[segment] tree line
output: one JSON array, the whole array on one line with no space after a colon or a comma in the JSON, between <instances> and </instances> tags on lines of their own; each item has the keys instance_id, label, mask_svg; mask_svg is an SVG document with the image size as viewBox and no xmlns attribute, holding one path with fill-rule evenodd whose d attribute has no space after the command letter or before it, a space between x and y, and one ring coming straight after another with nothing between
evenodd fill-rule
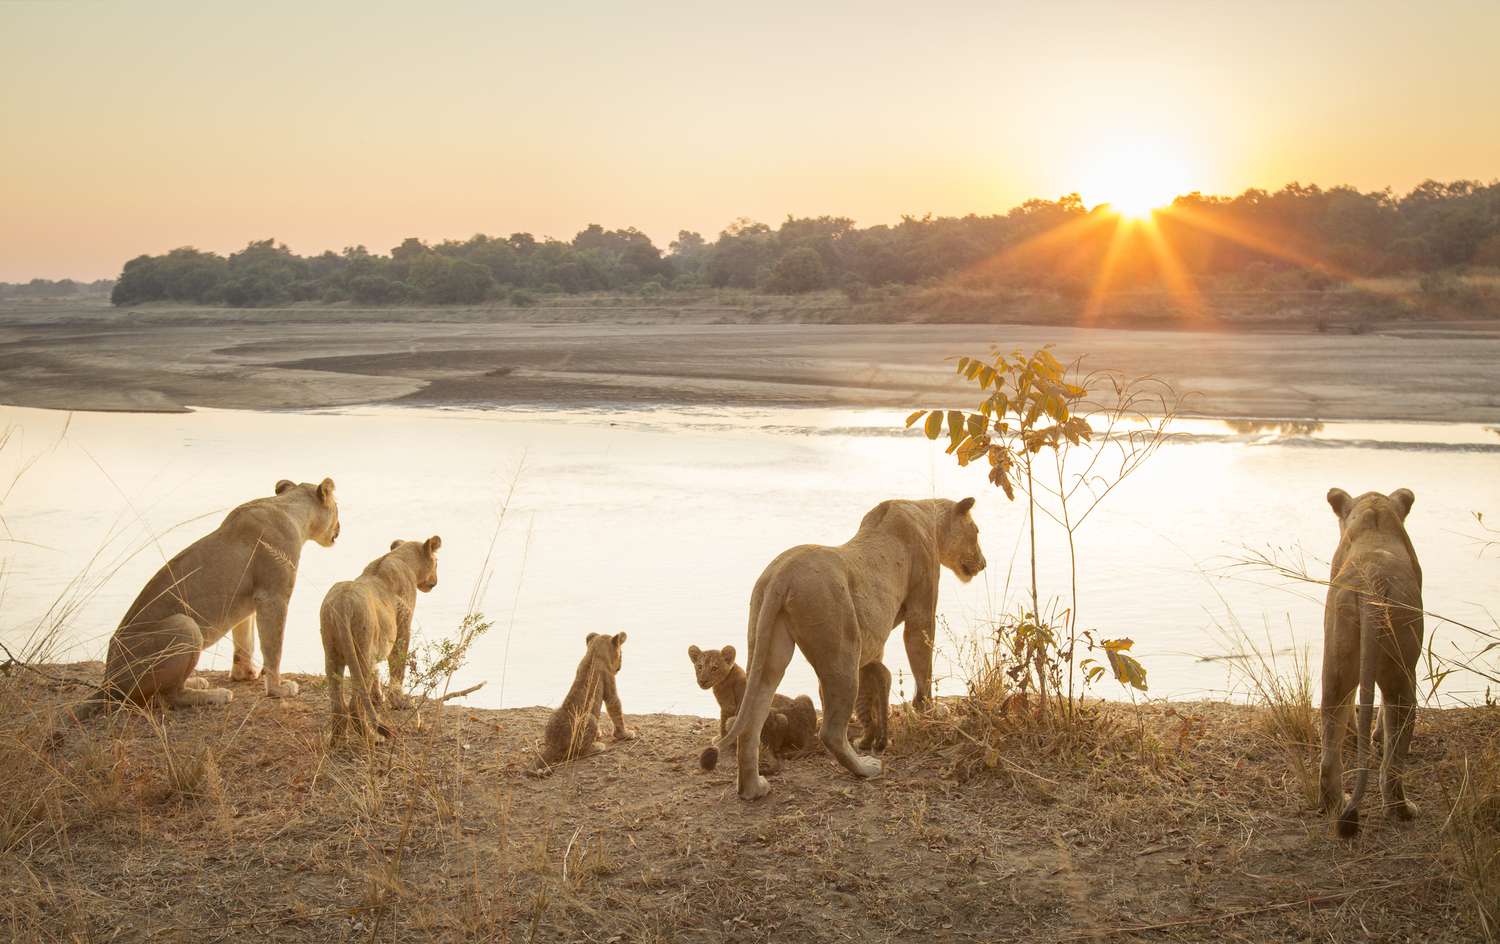
<instances>
[{"instance_id":1,"label":"tree line","mask_svg":"<svg viewBox=\"0 0 1500 944\"><path fill-rule=\"evenodd\" d=\"M19 283L0 282L0 299L53 298L59 298L79 296L96 296L110 293L115 283L112 279L102 279L89 282L82 282L67 278L56 280L34 278L27 282Z\"/></svg>"},{"instance_id":2,"label":"tree line","mask_svg":"<svg viewBox=\"0 0 1500 944\"><path fill-rule=\"evenodd\" d=\"M117 306L164 300L251 308L305 302L472 304L495 300L525 306L544 293L630 292L650 295L671 289L730 288L785 295L840 288L854 300L873 287L951 282L982 288L1078 293L1090 290L1107 270L1111 288L1152 288L1186 277L1222 288L1320 289L1359 277L1447 272L1473 266L1500 267L1500 182L1426 182L1406 194L1293 184L1273 192L1253 188L1235 197L1181 195L1148 226L1134 225L1102 206L1089 209L1075 193L1055 201L1030 200L1001 215L951 217L905 217L897 224L860 227L845 217L787 218L776 227L747 219L735 220L712 240L685 229L664 251L635 228L608 230L594 223L566 241L518 233L428 244L411 237L383 255L358 246L301 257L273 239L255 241L227 257L187 247L127 261L110 297Z\"/></svg>"}]
</instances>

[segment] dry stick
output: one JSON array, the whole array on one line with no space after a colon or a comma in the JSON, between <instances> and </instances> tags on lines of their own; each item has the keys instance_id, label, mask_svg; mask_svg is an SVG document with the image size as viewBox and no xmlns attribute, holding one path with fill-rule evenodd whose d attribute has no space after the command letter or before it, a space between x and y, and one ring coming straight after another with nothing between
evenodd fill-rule
<instances>
[{"instance_id":1,"label":"dry stick","mask_svg":"<svg viewBox=\"0 0 1500 944\"><path fill-rule=\"evenodd\" d=\"M1390 882L1358 888L1342 892L1304 898L1296 901L1282 902L1234 911L1221 912L1199 917L1154 924L1082 929L1059 939L1065 941L1095 937L1137 933L1206 924L1275 911L1307 906L1318 906L1338 902L1360 894L1433 881L1431 877Z\"/></svg>"},{"instance_id":2,"label":"dry stick","mask_svg":"<svg viewBox=\"0 0 1500 944\"><path fill-rule=\"evenodd\" d=\"M441 704L453 699L459 698L473 693L483 687L486 683L482 681L472 686L458 691L448 693L442 696L427 700L431 702Z\"/></svg>"}]
</instances>

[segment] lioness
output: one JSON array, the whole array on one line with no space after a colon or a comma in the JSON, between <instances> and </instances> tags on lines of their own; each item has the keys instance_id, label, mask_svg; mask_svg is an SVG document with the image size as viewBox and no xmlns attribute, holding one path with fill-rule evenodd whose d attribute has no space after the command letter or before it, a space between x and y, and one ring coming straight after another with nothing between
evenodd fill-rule
<instances>
[{"instance_id":1,"label":"lioness","mask_svg":"<svg viewBox=\"0 0 1500 944\"><path fill-rule=\"evenodd\" d=\"M575 673L575 679L561 706L550 717L545 729L541 756L537 768L538 772L558 763L599 752L604 748L599 739L599 717L602 709L607 707L613 726L613 735L616 740L629 740L637 736L625 724L615 678L622 665L621 649L628 636L622 632L612 636L590 633L586 637L586 652Z\"/></svg>"},{"instance_id":2,"label":"lioness","mask_svg":"<svg viewBox=\"0 0 1500 944\"><path fill-rule=\"evenodd\" d=\"M388 552L367 565L356 580L336 582L327 593L319 611L331 708L333 742L339 741L351 723L364 734L390 735L380 722L377 709L387 701L375 664L388 661L392 704L400 708L409 700L402 689L417 591L429 592L438 584L437 554L442 542L436 534L425 541L394 540ZM347 666L353 686L348 703L341 694L342 679Z\"/></svg>"},{"instance_id":3,"label":"lioness","mask_svg":"<svg viewBox=\"0 0 1500 944\"><path fill-rule=\"evenodd\" d=\"M341 530L332 479L325 478L319 485L279 480L271 497L254 499L231 510L219 527L175 556L154 575L132 604L109 642L103 686L74 711L75 718L86 718L121 700L141 704L154 699L172 707L227 703L233 698L230 690L209 688L203 679L189 679L203 650L234 628L237 634L258 625L265 672L265 692L272 697L294 696L299 689L295 682L280 680L279 670L285 619L303 544L309 540L332 547Z\"/></svg>"},{"instance_id":4,"label":"lioness","mask_svg":"<svg viewBox=\"0 0 1500 944\"><path fill-rule=\"evenodd\" d=\"M1414 503L1414 492L1404 488L1387 495L1372 491L1355 498L1335 487L1326 496L1339 521L1340 537L1332 562L1330 584L1325 607L1325 637L1322 670L1322 752L1320 782L1323 810L1338 813L1337 830L1341 837L1352 837L1359 829L1359 809L1372 759L1371 728L1374 710L1374 687L1378 685L1382 696L1380 731L1382 735L1381 788L1386 808L1402 819L1412 819L1418 811L1405 797L1402 776L1412 729L1416 700L1415 669L1424 634L1420 565L1403 523ZM1357 687L1360 695L1357 725L1357 769L1353 793L1345 805L1342 787L1342 750L1350 729L1352 701Z\"/></svg>"},{"instance_id":5,"label":"lioness","mask_svg":"<svg viewBox=\"0 0 1500 944\"><path fill-rule=\"evenodd\" d=\"M761 743L769 755L764 771L774 773L780 769L782 756L810 747L817 730L817 713L812 700L806 695L791 698L778 693L773 695L772 706L762 731ZM703 650L691 645L688 651L700 689L712 689L720 708L721 734L729 729L738 710L746 688L746 672L735 663L735 646L727 645L720 649ZM717 763L716 753L711 756L705 753L704 760L712 765Z\"/></svg>"},{"instance_id":6,"label":"lioness","mask_svg":"<svg viewBox=\"0 0 1500 944\"><path fill-rule=\"evenodd\" d=\"M896 625L905 623L904 639L916 687L915 706L925 706L931 698L932 648L940 569L945 565L966 583L987 566L978 541L978 529L970 513L974 499L957 502L941 499L884 501L865 515L854 538L839 547L801 545L779 555L757 580L750 600L747 688L734 724L704 752L705 767L732 741L737 744L738 794L748 801L767 795L770 783L758 772L760 736L775 693L795 649L799 647L818 675L823 704L822 741L844 767L859 777L870 777L881 773L879 760L857 754L847 739L847 727L862 678L889 678L889 673L865 668L882 662L884 645Z\"/></svg>"}]
</instances>

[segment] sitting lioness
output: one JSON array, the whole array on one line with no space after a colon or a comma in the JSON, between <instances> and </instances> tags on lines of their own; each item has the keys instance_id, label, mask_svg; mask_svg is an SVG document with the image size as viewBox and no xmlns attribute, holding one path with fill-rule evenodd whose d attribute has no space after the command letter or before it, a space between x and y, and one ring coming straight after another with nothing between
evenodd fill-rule
<instances>
[{"instance_id":1,"label":"sitting lioness","mask_svg":"<svg viewBox=\"0 0 1500 944\"><path fill-rule=\"evenodd\" d=\"M762 731L761 742L768 755L765 770L774 774L780 769L782 756L810 747L817 730L817 713L812 700L806 695L791 698L778 693L773 696L772 706ZM688 651L700 689L712 689L720 709L720 733L727 731L739 709L746 687L746 672L735 663L736 650L731 644L719 650L701 650L696 646L690 646ZM711 760L716 764L716 753Z\"/></svg>"},{"instance_id":2,"label":"sitting lioness","mask_svg":"<svg viewBox=\"0 0 1500 944\"><path fill-rule=\"evenodd\" d=\"M417 591L429 592L438 584L437 554L442 542L436 534L425 541L393 541L388 552L367 565L356 580L336 582L327 593L320 609L320 624L331 707L332 740L337 743L352 723L363 735L389 736L389 731L381 723L376 709L387 701L376 667L379 662L388 662L391 692L389 701L397 708L409 702L403 690L404 671L409 654L412 621ZM347 666L353 686L348 703L341 694L342 680Z\"/></svg>"},{"instance_id":3,"label":"sitting lioness","mask_svg":"<svg viewBox=\"0 0 1500 944\"><path fill-rule=\"evenodd\" d=\"M103 686L74 711L75 718L86 718L121 700L139 704L155 700L171 707L227 703L233 698L230 690L209 688L203 679L189 679L203 650L232 630L248 639L252 627L259 627L266 693L271 697L295 696L299 686L279 675L284 626L303 544L310 540L329 548L341 531L332 479L325 479L318 485L279 480L274 496L256 499L234 508L217 529L189 546L165 564L140 592L109 642Z\"/></svg>"},{"instance_id":4,"label":"sitting lioness","mask_svg":"<svg viewBox=\"0 0 1500 944\"><path fill-rule=\"evenodd\" d=\"M600 710L607 707L613 726L613 737L617 740L630 740L637 736L625 724L615 678L622 665L621 649L628 635L622 632L612 636L590 633L586 637L586 652L576 671L575 679L561 706L554 711L545 728L542 750L536 770L541 771L554 765L604 750L599 739Z\"/></svg>"},{"instance_id":5,"label":"sitting lioness","mask_svg":"<svg viewBox=\"0 0 1500 944\"><path fill-rule=\"evenodd\" d=\"M974 499L957 502L941 499L884 501L865 515L855 536L841 547L802 545L784 552L767 567L754 586L749 612L747 688L736 721L705 752L702 762L710 767L718 751L736 742L739 796L749 801L766 795L771 787L758 770L759 739L777 688L796 648L800 648L819 678L823 705L821 740L845 768L861 778L879 775L882 766L876 758L858 755L848 741L847 729L862 679L889 679L889 673L865 667L882 664L885 643L896 625L905 623L904 638L916 688L915 706L925 707L931 699L932 649L940 567L947 567L966 583L987 566L978 541L978 529L970 513Z\"/></svg>"},{"instance_id":6,"label":"sitting lioness","mask_svg":"<svg viewBox=\"0 0 1500 944\"><path fill-rule=\"evenodd\" d=\"M1325 811L1338 813L1337 830L1341 837L1355 836L1359 827L1359 809L1372 759L1371 727L1374 713L1374 688L1378 686L1383 697L1379 730L1382 736L1381 785L1385 808L1401 819L1412 819L1417 807L1405 798L1402 775L1411 736L1416 702L1415 670L1424 635L1420 565L1403 523L1414 503L1414 492L1403 488L1388 495L1372 492L1354 498L1336 487L1326 497L1339 520L1340 538L1333 559L1325 612L1325 637L1322 669L1321 800ZM1349 731L1355 689L1359 691L1355 788L1346 805L1342 787L1342 750Z\"/></svg>"}]
</instances>

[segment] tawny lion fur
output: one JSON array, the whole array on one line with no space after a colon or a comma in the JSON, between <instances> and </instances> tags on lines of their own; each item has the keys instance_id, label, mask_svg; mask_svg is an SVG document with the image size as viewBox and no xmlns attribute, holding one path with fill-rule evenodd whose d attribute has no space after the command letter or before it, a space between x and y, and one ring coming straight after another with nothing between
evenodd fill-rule
<instances>
[{"instance_id":1,"label":"tawny lion fur","mask_svg":"<svg viewBox=\"0 0 1500 944\"><path fill-rule=\"evenodd\" d=\"M1387 495L1371 491L1356 498L1336 487L1326 497L1339 520L1340 539L1333 558L1325 612L1325 637L1322 670L1322 703L1320 791L1323 809L1338 816L1337 829L1340 836L1352 837L1359 829L1359 809L1373 759L1372 727L1375 686L1380 688L1382 703L1378 733L1382 740L1380 779L1384 807L1399 819L1412 819L1418 810L1406 797L1402 778L1412 732L1416 701L1415 673L1424 635L1420 565L1404 524L1415 500L1413 492L1404 488ZM1342 752L1350 733L1356 738L1356 770L1354 790L1346 804L1342 786ZM1353 716L1355 690L1359 693L1357 725Z\"/></svg>"},{"instance_id":2,"label":"tawny lion fur","mask_svg":"<svg viewBox=\"0 0 1500 944\"><path fill-rule=\"evenodd\" d=\"M776 693L762 733L761 743L767 754L763 772L775 773L780 769L782 758L793 752L804 750L811 746L817 731L817 712L812 700L804 695L794 699ZM720 649L703 650L691 645L688 651L700 689L712 689L720 708L721 734L727 731L739 709L746 687L746 672L735 663L735 646L727 645ZM705 752L704 763L710 762L710 756ZM716 754L711 757L712 764L717 762Z\"/></svg>"},{"instance_id":3,"label":"tawny lion fur","mask_svg":"<svg viewBox=\"0 0 1500 944\"><path fill-rule=\"evenodd\" d=\"M286 616L303 544L309 541L331 547L341 531L332 479L325 479L319 484L278 481L273 496L252 500L231 510L219 527L174 556L151 579L128 609L109 643L103 685L72 712L80 721L119 702L142 704L155 701L170 707L228 703L233 697L229 689L209 688L203 679L191 677L203 649L234 632L234 678L255 678L250 649L258 629L264 666L265 691L272 698L297 695L297 683L280 678L280 664Z\"/></svg>"},{"instance_id":4,"label":"tawny lion fur","mask_svg":"<svg viewBox=\"0 0 1500 944\"><path fill-rule=\"evenodd\" d=\"M320 626L331 707L332 741L338 742L352 725L364 736L389 736L377 712L388 701L398 709L410 703L404 691L404 675L409 655L411 628L417 592L429 592L437 585L440 537L435 535L424 541L392 541L389 551L368 564L357 579L337 582L328 590L320 609ZM390 689L387 697L375 666L382 661L388 664ZM347 667L352 685L349 700L343 698L342 681Z\"/></svg>"},{"instance_id":5,"label":"tawny lion fur","mask_svg":"<svg viewBox=\"0 0 1500 944\"><path fill-rule=\"evenodd\" d=\"M610 636L590 632L586 637L586 652L575 673L575 679L561 706L553 712L545 729L538 770L604 750L599 738L600 712L607 707L613 726L613 737L617 740L635 739L635 733L626 726L616 685L616 676L622 665L621 650L628 636L623 632Z\"/></svg>"},{"instance_id":6,"label":"tawny lion fur","mask_svg":"<svg viewBox=\"0 0 1500 944\"><path fill-rule=\"evenodd\" d=\"M825 746L847 770L859 777L877 776L882 769L878 759L857 754L847 739L847 726L866 678L872 686L889 676L882 663L885 644L895 626L905 623L904 640L916 688L915 707L927 707L931 697L932 650L940 568L945 566L966 582L986 567L971 512L973 500L885 500L865 515L855 536L842 546L801 545L779 555L766 569L753 587L749 611L747 688L735 721L704 753L705 765L731 742L736 744L738 795L749 801L769 793L769 783L759 772L759 740L776 691L795 649L800 649L819 677L823 714L820 736ZM881 730L864 732L866 742L884 740L885 703L860 709Z\"/></svg>"}]
</instances>

